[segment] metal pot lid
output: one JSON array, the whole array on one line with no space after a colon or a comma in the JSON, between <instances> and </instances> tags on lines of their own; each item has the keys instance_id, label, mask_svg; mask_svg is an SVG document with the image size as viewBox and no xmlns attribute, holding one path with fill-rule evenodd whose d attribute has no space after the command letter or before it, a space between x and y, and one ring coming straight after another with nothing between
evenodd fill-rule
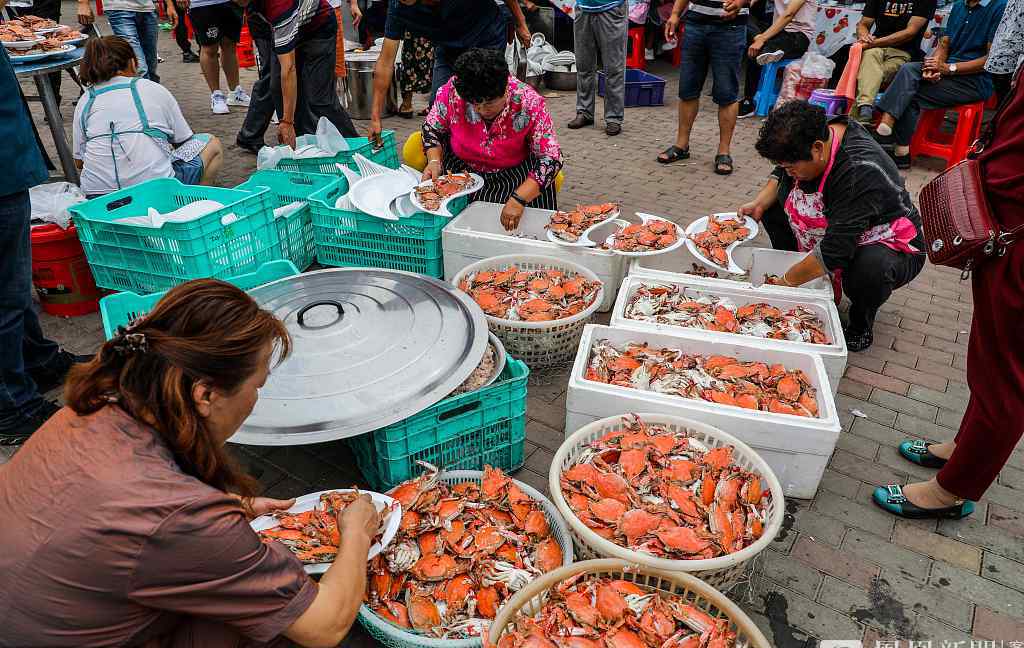
<instances>
[{"instance_id":1,"label":"metal pot lid","mask_svg":"<svg viewBox=\"0 0 1024 648\"><path fill-rule=\"evenodd\" d=\"M250 417L229 441L257 445L296 445L328 441L359 435L407 418L442 399L466 379L482 359L488 339L487 323L481 310L469 296L441 280L406 272L367 268L337 268L290 277L249 291L254 299L284 322L293 338L292 355L273 370Z\"/></svg>"}]
</instances>

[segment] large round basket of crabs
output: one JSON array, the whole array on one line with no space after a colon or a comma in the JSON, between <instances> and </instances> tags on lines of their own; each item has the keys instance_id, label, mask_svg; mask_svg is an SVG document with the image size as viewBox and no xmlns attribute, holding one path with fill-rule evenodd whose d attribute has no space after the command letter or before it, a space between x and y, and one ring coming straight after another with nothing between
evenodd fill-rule
<instances>
[{"instance_id":1,"label":"large round basket of crabs","mask_svg":"<svg viewBox=\"0 0 1024 648\"><path fill-rule=\"evenodd\" d=\"M770 644L751 619L722 593L690 574L658 570L613 559L600 559L575 563L539 578L515 595L502 609L488 631L489 644L498 648L708 648L771 648Z\"/></svg>"},{"instance_id":2,"label":"large round basket of crabs","mask_svg":"<svg viewBox=\"0 0 1024 648\"><path fill-rule=\"evenodd\" d=\"M369 561L366 598L359 612L359 621L376 640L392 648L434 647L439 648L479 648L485 626L492 621L504 602L535 579L573 562L573 542L554 505L536 490L488 466L482 471L450 471L439 474L436 467L423 463L425 473L394 488L389 494L402 505L403 514L397 535L384 552Z\"/></svg>"},{"instance_id":3,"label":"large round basket of crabs","mask_svg":"<svg viewBox=\"0 0 1024 648\"><path fill-rule=\"evenodd\" d=\"M604 286L595 273L583 266L568 260L538 255L503 255L482 260L465 267L451 280L454 285L470 295L483 310L490 329L503 343L508 354L527 363L533 369L564 365L574 358L585 325L602 302Z\"/></svg>"},{"instance_id":4,"label":"large round basket of crabs","mask_svg":"<svg viewBox=\"0 0 1024 648\"><path fill-rule=\"evenodd\" d=\"M724 592L742 578L746 563L763 551L779 531L784 516L784 496L780 483L766 462L742 441L712 426L683 418L658 414L631 414L600 419L581 428L564 441L549 466L549 488L553 501L568 524L579 558L616 558L654 569L689 572Z\"/></svg>"}]
</instances>

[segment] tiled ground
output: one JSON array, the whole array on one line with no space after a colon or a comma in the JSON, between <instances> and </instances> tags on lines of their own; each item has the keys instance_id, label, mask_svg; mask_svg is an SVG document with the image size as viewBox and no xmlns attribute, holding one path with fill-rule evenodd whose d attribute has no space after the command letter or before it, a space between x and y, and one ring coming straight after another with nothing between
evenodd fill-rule
<instances>
[{"instance_id":1,"label":"tiled ground","mask_svg":"<svg viewBox=\"0 0 1024 648\"><path fill-rule=\"evenodd\" d=\"M838 389L843 434L814 501L788 500L785 526L761 564L750 588L733 594L780 648L813 645L816 638L896 639L932 640L935 646L967 646L969 638L1024 642L1024 451L1018 450L971 520L959 522L900 522L874 508L867 499L874 485L930 475L900 459L894 445L911 436L943 441L954 436L969 396L964 376L966 345L972 313L970 288L951 270L928 266L911 285L895 293L878 318L873 349L850 355L850 365ZM735 139L736 174L725 178L710 173L717 131L713 112L701 114L693 138L693 160L666 168L653 162L656 152L672 141L675 121L674 99L663 108L629 109L622 136L612 139L597 130L558 130L567 157L563 202L621 200L625 209L667 214L684 223L706 213L734 208L754 194L770 168L753 150L758 120L740 122ZM347 451L337 443L285 449L239 448L239 453L272 495L287 496L360 480ZM212 117L197 65L181 65L172 40L162 34L160 52L169 60L160 68L165 84L175 93L194 129L213 132L229 143L223 181L227 186L241 182L254 167L254 157L232 146L242 114ZM530 386L526 465L515 477L546 490L548 466L564 435L565 373ZM48 333L76 352L93 351L102 340L99 318L92 316L71 320L43 319ZM574 114L572 92L548 98L557 124L563 124ZM914 194L939 168L937 161L926 161L907 176ZM387 124L403 137L415 127L414 122L390 118ZM669 78L673 72L661 63L653 71ZM671 79L665 96L674 96L675 81ZM248 71L243 78L249 84L255 75Z\"/></svg>"}]
</instances>

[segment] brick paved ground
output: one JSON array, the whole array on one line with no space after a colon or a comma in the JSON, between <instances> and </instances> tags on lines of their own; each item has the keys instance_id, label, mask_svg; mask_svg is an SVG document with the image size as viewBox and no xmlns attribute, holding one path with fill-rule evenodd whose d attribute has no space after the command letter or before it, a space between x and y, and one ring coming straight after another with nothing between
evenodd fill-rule
<instances>
[{"instance_id":1,"label":"brick paved ground","mask_svg":"<svg viewBox=\"0 0 1024 648\"><path fill-rule=\"evenodd\" d=\"M838 400L844 430L815 500L788 500L784 528L765 556L751 587L734 594L777 646L784 648L809 645L822 638L908 639L959 640L978 638L1024 641L1024 450L1017 450L970 520L959 522L906 522L884 514L870 504L869 494L874 485L930 476L931 472L912 466L896 455L895 444L910 436L942 441L953 438L969 397L964 375L967 338L972 315L971 292L954 271L928 266L912 284L895 293L879 315L872 349L851 355ZM709 212L733 208L754 194L770 168L753 150L758 120L740 122L735 140L736 173L727 179L710 173L717 131L712 112L701 114L693 139L693 160L666 168L654 162L655 153L673 140L675 111L674 99L664 108L628 109L623 135L612 140L597 130L558 130L566 155L567 182L561 198L564 202L620 200L626 209L666 214L684 223ZM359 479L348 451L336 443L286 449L238 448L238 454L274 496L290 496L329 486L346 485ZM229 116L212 117L197 65L182 65L172 40L162 33L160 52L169 60L159 70L196 130L213 132L228 143L224 185L240 183L254 167L254 157L232 146L242 116L237 109ZM530 387L526 466L515 477L546 491L548 466L563 437L566 376L562 374ZM99 318L92 316L68 321L44 317L45 330L75 352L93 352L102 339ZM564 124L573 114L573 93L561 93L548 99L557 124ZM927 161L907 175L913 194L938 170L937 162ZM386 124L404 136L415 127L414 122L390 118ZM662 63L653 71L671 77L670 69ZM672 79L665 96L673 96L676 83ZM249 71L242 76L247 85L255 76Z\"/></svg>"}]
</instances>

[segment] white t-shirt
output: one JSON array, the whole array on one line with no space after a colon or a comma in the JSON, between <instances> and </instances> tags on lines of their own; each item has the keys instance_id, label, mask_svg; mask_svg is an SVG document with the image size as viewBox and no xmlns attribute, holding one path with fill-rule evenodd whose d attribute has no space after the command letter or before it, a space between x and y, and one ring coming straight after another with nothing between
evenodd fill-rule
<instances>
[{"instance_id":1,"label":"white t-shirt","mask_svg":"<svg viewBox=\"0 0 1024 648\"><path fill-rule=\"evenodd\" d=\"M155 6L153 0L104 0L103 5L104 11L117 10L140 12L151 12L155 11Z\"/></svg>"},{"instance_id":2,"label":"white t-shirt","mask_svg":"<svg viewBox=\"0 0 1024 648\"><path fill-rule=\"evenodd\" d=\"M114 150L117 157L117 171L123 188L151 179L173 177L170 153L151 137L142 133L129 133L120 136L114 144ZM73 123L73 153L75 158L83 161L80 186L84 194L107 193L118 189L111 149L111 137L99 137L86 142L82 127L82 113L88 102L88 92L77 103ZM193 132L186 121L176 100L166 88L149 80L139 79L136 86L151 127L167 133L172 144L179 144L192 137ZM115 132L142 130L142 124L129 88L125 88L100 94L95 98L87 120L86 129L90 137L110 132L110 123L115 122ZM132 80L126 77L114 77L110 81L96 85L97 92L112 84L127 83Z\"/></svg>"}]
</instances>

